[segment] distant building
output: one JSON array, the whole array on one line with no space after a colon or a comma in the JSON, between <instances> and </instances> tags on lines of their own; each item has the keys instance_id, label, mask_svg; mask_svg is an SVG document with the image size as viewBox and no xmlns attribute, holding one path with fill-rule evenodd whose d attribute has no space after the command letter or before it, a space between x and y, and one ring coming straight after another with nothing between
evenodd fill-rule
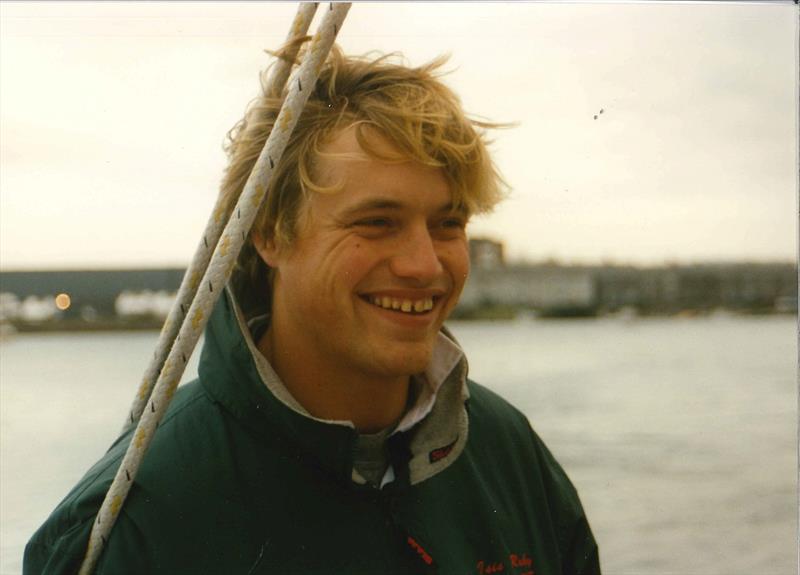
<instances>
[{"instance_id":1,"label":"distant building","mask_svg":"<svg viewBox=\"0 0 800 575\"><path fill-rule=\"evenodd\" d=\"M720 263L642 268L631 266L566 266L553 262L530 264L512 264L505 261L502 243L484 238L470 239L470 254L472 269L455 312L457 317L511 317L520 310L528 310L542 316L588 316L631 311L638 314L673 314L683 311L703 313L717 309L748 313L797 313L797 266L789 263ZM87 329L158 328L170 309L185 270L180 268L158 269L38 271L0 272L0 327L9 323L21 329Z\"/></svg>"},{"instance_id":2,"label":"distant building","mask_svg":"<svg viewBox=\"0 0 800 575\"><path fill-rule=\"evenodd\" d=\"M497 306L509 306L537 311L544 315L583 315L592 314L596 304L596 292L595 281L591 274L583 269L576 269L545 264L546 265L516 265L493 269L481 268L474 268L465 286L459 305L463 309Z\"/></svg>"},{"instance_id":3,"label":"distant building","mask_svg":"<svg viewBox=\"0 0 800 575\"><path fill-rule=\"evenodd\" d=\"M127 310L140 310L140 314L163 319L166 300L172 299L180 284L185 270L178 268L163 269L14 271L0 272L0 319L13 322L20 321L33 323L51 321L83 322L90 323L120 317Z\"/></svg>"},{"instance_id":4,"label":"distant building","mask_svg":"<svg viewBox=\"0 0 800 575\"><path fill-rule=\"evenodd\" d=\"M595 275L597 280L598 300L602 311L615 311L621 308L633 308L642 313L675 313L682 310L707 311L718 309L757 312L797 310L797 269L795 265L779 263L716 263L650 268L616 267L597 268Z\"/></svg>"},{"instance_id":5,"label":"distant building","mask_svg":"<svg viewBox=\"0 0 800 575\"><path fill-rule=\"evenodd\" d=\"M503 244L494 240L483 238L471 238L469 241L470 261L472 270L496 269L505 266Z\"/></svg>"},{"instance_id":6,"label":"distant building","mask_svg":"<svg viewBox=\"0 0 800 575\"><path fill-rule=\"evenodd\" d=\"M798 297L796 265L789 263L718 263L646 267L604 265L590 266L563 266L553 262L533 264L507 264L502 259L502 245L491 240L481 239L471 241L473 268L457 310L469 316L473 310L507 306L531 310L543 315L563 316L605 314L624 310L644 314L673 314L683 311L706 312L718 309L751 313L796 313Z\"/></svg>"}]
</instances>

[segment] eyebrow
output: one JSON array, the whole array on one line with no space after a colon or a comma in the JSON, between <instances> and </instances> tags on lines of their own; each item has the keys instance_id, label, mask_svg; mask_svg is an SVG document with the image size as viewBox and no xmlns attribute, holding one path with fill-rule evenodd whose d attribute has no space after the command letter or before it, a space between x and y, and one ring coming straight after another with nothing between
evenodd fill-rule
<instances>
[{"instance_id":1,"label":"eyebrow","mask_svg":"<svg viewBox=\"0 0 800 575\"><path fill-rule=\"evenodd\" d=\"M357 214L374 210L388 210L397 211L401 210L406 206L397 200L386 198L373 198L359 202L352 206L345 209L339 216L345 218L350 217ZM438 208L434 213L446 213L453 212L462 214L466 214L466 209L463 208L454 210L452 202L447 202Z\"/></svg>"}]
</instances>

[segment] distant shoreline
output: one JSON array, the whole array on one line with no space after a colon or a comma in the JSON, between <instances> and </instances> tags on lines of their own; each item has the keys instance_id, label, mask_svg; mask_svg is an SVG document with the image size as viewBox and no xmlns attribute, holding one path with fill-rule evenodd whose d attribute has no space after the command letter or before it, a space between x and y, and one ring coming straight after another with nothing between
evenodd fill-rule
<instances>
[{"instance_id":1,"label":"distant shoreline","mask_svg":"<svg viewBox=\"0 0 800 575\"><path fill-rule=\"evenodd\" d=\"M496 321L501 322L525 319L544 321L558 321L582 319L625 319L670 318L681 319L704 318L718 316L743 317L752 316L797 316L796 311L767 309L749 309L729 310L720 308L708 310L681 310L675 313L636 313L631 310L626 310L609 313L582 313L566 312L562 314L546 313L541 314L531 310L507 308L476 309L454 314L449 320L454 321ZM136 318L98 318L90 321L81 319L62 319L54 321L23 321L17 320L0 324L0 336L30 333L99 332L117 332L160 331L165 320L155 317L138 317Z\"/></svg>"},{"instance_id":2,"label":"distant shoreline","mask_svg":"<svg viewBox=\"0 0 800 575\"><path fill-rule=\"evenodd\" d=\"M156 318L131 320L130 319L101 319L90 321L71 319L56 321L35 322L29 321L15 321L3 324L4 331L9 330L13 333L79 332L126 331L159 331L162 327L164 321Z\"/></svg>"}]
</instances>

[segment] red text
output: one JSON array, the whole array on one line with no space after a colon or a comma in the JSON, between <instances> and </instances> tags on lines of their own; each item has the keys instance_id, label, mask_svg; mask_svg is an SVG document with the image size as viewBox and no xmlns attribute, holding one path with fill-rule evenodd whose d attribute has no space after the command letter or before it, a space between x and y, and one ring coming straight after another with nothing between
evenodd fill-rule
<instances>
[{"instance_id":1,"label":"red text","mask_svg":"<svg viewBox=\"0 0 800 575\"><path fill-rule=\"evenodd\" d=\"M501 562L492 563L488 563L488 564L483 561L479 561L477 564L477 568L479 575L490 575L496 573L500 573L504 571L504 564Z\"/></svg>"}]
</instances>

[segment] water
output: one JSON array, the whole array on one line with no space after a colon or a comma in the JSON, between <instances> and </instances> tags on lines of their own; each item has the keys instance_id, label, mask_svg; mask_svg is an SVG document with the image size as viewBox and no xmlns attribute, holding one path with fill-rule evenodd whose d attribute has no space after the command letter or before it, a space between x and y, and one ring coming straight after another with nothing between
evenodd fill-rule
<instances>
[{"instance_id":1,"label":"water","mask_svg":"<svg viewBox=\"0 0 800 575\"><path fill-rule=\"evenodd\" d=\"M471 376L500 393L523 410L577 485L599 544L605 574L787 574L796 573L796 320L785 317L713 317L698 319L597 320L454 323L449 325L468 353ZM23 544L85 470L102 454L121 424L157 335L153 333L88 335L20 335L2 343L0 367L0 516L0 574L19 573Z\"/></svg>"}]
</instances>

